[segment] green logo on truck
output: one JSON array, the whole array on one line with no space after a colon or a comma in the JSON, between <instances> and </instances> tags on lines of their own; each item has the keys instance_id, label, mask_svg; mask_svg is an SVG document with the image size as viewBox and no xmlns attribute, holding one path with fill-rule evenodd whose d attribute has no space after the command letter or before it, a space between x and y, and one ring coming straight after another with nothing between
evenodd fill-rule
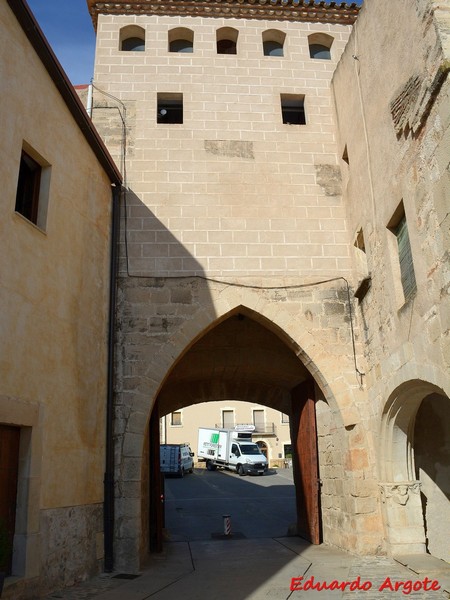
<instances>
[{"instance_id":1,"label":"green logo on truck","mask_svg":"<svg viewBox=\"0 0 450 600\"><path fill-rule=\"evenodd\" d=\"M219 440L219 433L212 433L211 436L210 440L211 444L218 444Z\"/></svg>"}]
</instances>

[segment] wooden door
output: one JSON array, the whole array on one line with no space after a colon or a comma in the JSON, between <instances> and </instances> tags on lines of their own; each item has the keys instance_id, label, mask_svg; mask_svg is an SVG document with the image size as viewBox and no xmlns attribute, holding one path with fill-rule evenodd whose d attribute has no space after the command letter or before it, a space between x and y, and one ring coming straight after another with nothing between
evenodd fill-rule
<instances>
[{"instance_id":1,"label":"wooden door","mask_svg":"<svg viewBox=\"0 0 450 600\"><path fill-rule=\"evenodd\" d=\"M296 486L297 520L298 535L317 545L321 542L320 499L320 484L319 480L315 404L314 383L312 379L301 384L292 390L291 396L292 404L291 436L293 451L293 459L294 481Z\"/></svg>"},{"instance_id":2,"label":"wooden door","mask_svg":"<svg viewBox=\"0 0 450 600\"><path fill-rule=\"evenodd\" d=\"M19 454L20 428L0 424L0 535L4 534L6 529L6 536L9 540L11 550L14 536L16 508ZM0 570L5 570L7 574L11 573L12 550L6 564L0 566Z\"/></svg>"}]
</instances>

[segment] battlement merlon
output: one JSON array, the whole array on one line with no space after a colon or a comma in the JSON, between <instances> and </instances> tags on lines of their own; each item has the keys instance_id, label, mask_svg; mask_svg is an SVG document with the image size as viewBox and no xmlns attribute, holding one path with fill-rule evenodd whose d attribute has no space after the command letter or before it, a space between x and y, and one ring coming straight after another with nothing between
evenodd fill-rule
<instances>
[{"instance_id":1,"label":"battlement merlon","mask_svg":"<svg viewBox=\"0 0 450 600\"><path fill-rule=\"evenodd\" d=\"M107 2L95 0L86 0L96 30L98 14L119 15L157 15L252 19L274 20L296 22L311 22L350 25L354 23L358 15L360 8L356 3L334 2L307 0L143 0L139 1L119 0L112 2Z\"/></svg>"}]
</instances>

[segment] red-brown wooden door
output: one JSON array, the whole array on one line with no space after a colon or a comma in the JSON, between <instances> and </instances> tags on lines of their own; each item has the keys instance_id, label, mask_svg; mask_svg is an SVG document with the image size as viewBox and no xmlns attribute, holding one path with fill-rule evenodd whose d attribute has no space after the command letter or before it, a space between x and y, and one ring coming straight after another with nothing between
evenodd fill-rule
<instances>
[{"instance_id":1,"label":"red-brown wooden door","mask_svg":"<svg viewBox=\"0 0 450 600\"><path fill-rule=\"evenodd\" d=\"M311 379L294 388L291 393L292 405L291 432L293 451L293 462L294 480L296 487L297 519L297 534L315 544L319 544L321 540L320 497L320 485L318 465L317 439L315 409L314 381Z\"/></svg>"},{"instance_id":2,"label":"red-brown wooden door","mask_svg":"<svg viewBox=\"0 0 450 600\"><path fill-rule=\"evenodd\" d=\"M20 428L0 424L0 527L5 527L12 549L12 545L14 534L16 509L17 487L19 455ZM11 563L12 555L5 565L0 565L0 570L5 570L9 575L11 571Z\"/></svg>"}]
</instances>

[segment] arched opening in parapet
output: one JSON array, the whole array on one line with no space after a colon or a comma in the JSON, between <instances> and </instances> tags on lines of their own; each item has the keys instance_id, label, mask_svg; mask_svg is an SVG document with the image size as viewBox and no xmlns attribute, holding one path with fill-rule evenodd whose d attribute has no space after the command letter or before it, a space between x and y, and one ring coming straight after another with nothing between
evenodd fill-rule
<instances>
[{"instance_id":1,"label":"arched opening in parapet","mask_svg":"<svg viewBox=\"0 0 450 600\"><path fill-rule=\"evenodd\" d=\"M331 49L334 39L331 35L319 32L308 36L308 41L310 57L314 59L331 60Z\"/></svg>"},{"instance_id":2,"label":"arched opening in parapet","mask_svg":"<svg viewBox=\"0 0 450 600\"><path fill-rule=\"evenodd\" d=\"M127 52L133 51L134 52L145 52L145 30L141 27L134 25L130 25L124 27L120 29L119 38L119 50Z\"/></svg>"},{"instance_id":3,"label":"arched opening in parapet","mask_svg":"<svg viewBox=\"0 0 450 600\"><path fill-rule=\"evenodd\" d=\"M284 531L277 532L279 536L287 535L288 529L314 543L322 542L322 521L319 479L319 454L321 443L316 432L326 431L328 447L331 439L329 425L333 418L329 407L314 380L298 356L301 352L284 332L262 316L240 306L211 326L186 351L172 368L159 392L150 422L150 510L149 527L150 547L155 550L162 543L163 507L160 499L165 481L159 476L159 442L189 443L198 461L198 431L200 427L242 426L249 420L256 430L252 440L263 447L269 461L269 472L292 468L292 475L295 486L294 523L286 521ZM244 482L238 467L230 468L225 464L227 475L232 476L249 491L252 487L250 477ZM247 414L237 415L236 403L247 406ZM289 428L289 439L281 439L281 430ZM190 408L199 408L193 418L187 419ZM331 476L339 477L339 465ZM266 418L270 411L278 416ZM284 456L285 449L290 449L289 457ZM171 498L177 498L179 494L173 493ZM170 523L166 522L170 537ZM203 469L202 480L207 474Z\"/></svg>"},{"instance_id":4,"label":"arched opening in parapet","mask_svg":"<svg viewBox=\"0 0 450 600\"><path fill-rule=\"evenodd\" d=\"M382 482L386 525L393 554L406 554L426 552L446 561L450 560L448 541L450 534L450 401L447 395L434 385L420 380L413 380L403 384L392 394L384 413L382 428Z\"/></svg>"},{"instance_id":5,"label":"arched opening in parapet","mask_svg":"<svg viewBox=\"0 0 450 600\"><path fill-rule=\"evenodd\" d=\"M194 32L190 29L182 27L178 27L170 30L168 36L169 52L180 53L192 53L194 45Z\"/></svg>"},{"instance_id":6,"label":"arched opening in parapet","mask_svg":"<svg viewBox=\"0 0 450 600\"><path fill-rule=\"evenodd\" d=\"M216 35L216 42L217 54L237 54L237 44L239 32L234 28L228 27L224 27L217 30Z\"/></svg>"},{"instance_id":7,"label":"arched opening in parapet","mask_svg":"<svg viewBox=\"0 0 450 600\"><path fill-rule=\"evenodd\" d=\"M283 57L284 55L284 45L286 37L286 34L279 30L271 29L263 32L262 36L263 44L263 50L264 56Z\"/></svg>"}]
</instances>

